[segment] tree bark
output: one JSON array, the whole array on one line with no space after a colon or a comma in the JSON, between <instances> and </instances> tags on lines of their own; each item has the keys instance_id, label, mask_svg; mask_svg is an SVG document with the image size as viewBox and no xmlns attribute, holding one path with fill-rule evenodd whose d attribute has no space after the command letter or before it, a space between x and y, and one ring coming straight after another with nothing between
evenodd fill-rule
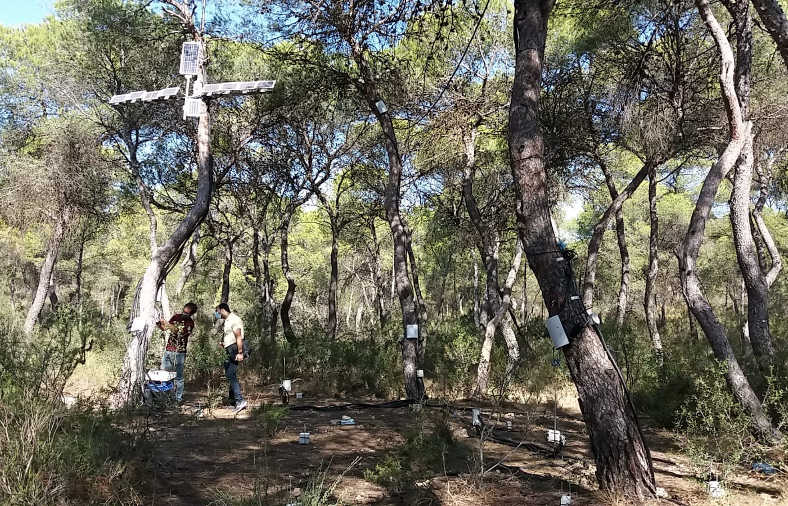
<instances>
[{"instance_id":1,"label":"tree bark","mask_svg":"<svg viewBox=\"0 0 788 506\"><path fill-rule=\"evenodd\" d=\"M490 358L496 332L499 325L503 326L503 332L509 355L509 364L507 368L507 377L519 360L519 348L509 321L502 316L508 312L510 302L503 306L498 277L498 254L499 248L497 231L484 222L473 192L473 183L475 175L475 145L477 134L475 125L463 134L465 154L465 166L462 189L465 206L478 237L477 246L486 270L486 302L487 321L485 326L481 329L482 347L477 372L476 390L480 396L486 395L489 380ZM517 253L513 260L512 268L515 276L519 266L521 254L521 243L517 241ZM511 286L508 286L509 300L511 299ZM498 316L502 308L504 313Z\"/></svg>"},{"instance_id":2,"label":"tree bark","mask_svg":"<svg viewBox=\"0 0 788 506\"><path fill-rule=\"evenodd\" d=\"M752 232L750 218L750 199L753 163L752 134L750 134L743 144L742 150L737 162L732 194L729 202L734 244L738 262L746 288L747 298L747 330L753 353L763 376L769 375L774 364L775 350L772 341L769 328L768 299L768 285L764 274L760 267L757 251Z\"/></svg>"},{"instance_id":3,"label":"tree bark","mask_svg":"<svg viewBox=\"0 0 788 506\"><path fill-rule=\"evenodd\" d=\"M47 296L50 301L50 306L53 311L56 310L59 303L59 299L57 295L56 284L54 278L54 271L53 271L50 278L48 286Z\"/></svg>"},{"instance_id":4,"label":"tree bark","mask_svg":"<svg viewBox=\"0 0 788 506\"><path fill-rule=\"evenodd\" d=\"M758 12L760 19L776 45L787 69L788 69L788 18L777 0L751 0L754 6Z\"/></svg>"},{"instance_id":5,"label":"tree bark","mask_svg":"<svg viewBox=\"0 0 788 506\"><path fill-rule=\"evenodd\" d=\"M234 240L228 240L225 242L224 257L220 302L225 303L229 303L230 285L230 276L233 260Z\"/></svg>"},{"instance_id":6,"label":"tree bark","mask_svg":"<svg viewBox=\"0 0 788 506\"><path fill-rule=\"evenodd\" d=\"M752 183L753 161L753 134L751 133L745 140L736 163L732 190L729 202L733 240L739 266L747 290L747 330L753 353L763 376L770 374L774 361L774 349L769 328L768 303L768 285L760 265L758 250L754 240L750 218L750 199ZM729 0L724 3L734 20L736 28L736 64L734 74L734 84L743 120L749 120L752 47L751 19L749 13L749 0Z\"/></svg>"},{"instance_id":7,"label":"tree bark","mask_svg":"<svg viewBox=\"0 0 788 506\"><path fill-rule=\"evenodd\" d=\"M479 278L478 269L478 265L476 261L474 261L473 266L473 315L474 323L477 329L480 328L481 322L480 316L481 308L479 297L479 291L478 286Z\"/></svg>"},{"instance_id":8,"label":"tree bark","mask_svg":"<svg viewBox=\"0 0 788 506\"><path fill-rule=\"evenodd\" d=\"M758 170L761 181L761 187L759 193L759 197L754 207L752 214L760 235L771 259L771 266L767 272L765 277L768 287L771 287L782 269L782 261L780 253L766 224L763 218L762 213L768 194L768 187L767 180L759 166Z\"/></svg>"},{"instance_id":9,"label":"tree bark","mask_svg":"<svg viewBox=\"0 0 788 506\"><path fill-rule=\"evenodd\" d=\"M507 366L505 374L505 383L509 382L520 358L519 347L515 335L508 317L508 313L511 303L511 291L521 264L522 254L522 241L516 240L516 247L511 266L505 282L500 303L486 325L483 340L483 346L478 368L476 390L483 396L488 388L490 363L490 352L497 328L501 325L508 356Z\"/></svg>"},{"instance_id":10,"label":"tree bark","mask_svg":"<svg viewBox=\"0 0 788 506\"><path fill-rule=\"evenodd\" d=\"M588 308L592 308L595 287L597 260L598 254L601 247L604 234L612 217L615 216L622 207L624 203L634 192L646 177L651 167L659 164L653 160L647 160L643 166L621 193L613 200L593 229L592 236L589 242L583 286L583 303Z\"/></svg>"},{"instance_id":11,"label":"tree bark","mask_svg":"<svg viewBox=\"0 0 788 506\"><path fill-rule=\"evenodd\" d=\"M616 313L616 324L617 328L621 328L624 322L628 301L630 270L630 259L626 242L625 231L625 224L623 216L623 205L615 212L616 226L616 231L621 263L621 272L619 292ZM618 197L618 192L616 188L615 183L606 164L600 163L612 202Z\"/></svg>"},{"instance_id":12,"label":"tree bark","mask_svg":"<svg viewBox=\"0 0 788 506\"><path fill-rule=\"evenodd\" d=\"M199 246L200 234L199 228L194 231L189 248L188 253L183 259L181 275L176 285L176 293L179 298L182 293L186 283L195 270L197 262L197 251Z\"/></svg>"},{"instance_id":13,"label":"tree bark","mask_svg":"<svg viewBox=\"0 0 788 506\"><path fill-rule=\"evenodd\" d=\"M137 287L128 326L131 334L117 387L111 398L112 404L116 406L126 405L135 402L143 392L141 388L145 375L145 363L149 342L160 314L156 306L156 296L159 288L178 259L185 245L207 214L214 186L213 175L213 160L210 147L212 124L210 114L207 110L199 117L197 130L198 164L198 178L196 198L192 206L165 243L157 249ZM201 61L197 81L201 84L206 81L205 61ZM191 25L191 29L195 34L195 40L204 46L202 38Z\"/></svg>"},{"instance_id":14,"label":"tree bark","mask_svg":"<svg viewBox=\"0 0 788 506\"><path fill-rule=\"evenodd\" d=\"M650 226L649 245L649 259L645 290L644 303L647 326L652 343L655 358L661 371L664 363L662 343L656 319L656 304L655 289L658 272L658 219L656 194L657 186L656 171L653 166L649 172L649 185L648 189Z\"/></svg>"},{"instance_id":15,"label":"tree bark","mask_svg":"<svg viewBox=\"0 0 788 506\"><path fill-rule=\"evenodd\" d=\"M415 255L412 246L412 232L405 221L403 221L405 232L407 256L408 256L409 268L412 280L416 303L416 309L418 314L419 324L419 335L418 358L420 363L423 362L426 349L428 336L426 330L426 323L428 320L426 304L421 292L417 266ZM440 312L440 306L437 311Z\"/></svg>"},{"instance_id":16,"label":"tree bark","mask_svg":"<svg viewBox=\"0 0 788 506\"><path fill-rule=\"evenodd\" d=\"M76 265L75 280L75 290L73 298L74 302L78 307L81 306L82 300L82 282L83 264L84 248L86 241L86 236L84 228L83 229L80 238L79 248Z\"/></svg>"},{"instance_id":17,"label":"tree bark","mask_svg":"<svg viewBox=\"0 0 788 506\"><path fill-rule=\"evenodd\" d=\"M751 123L743 121L734 83L734 57L725 33L711 11L707 0L695 0L701 17L714 38L721 60L720 87L726 109L730 131L730 139L724 151L710 169L704 181L684 239L679 249L679 267L683 290L691 310L707 337L716 359L727 364L726 380L734 396L751 417L753 427L760 438L769 441L782 436L772 426L761 404L740 367L723 327L702 291L696 269L697 258L704 235L706 223L720 183L734 165L750 133Z\"/></svg>"},{"instance_id":18,"label":"tree bark","mask_svg":"<svg viewBox=\"0 0 788 506\"><path fill-rule=\"evenodd\" d=\"M596 330L588 325L585 308L577 293L567 255L560 254L551 220L543 155L543 139L538 120L541 79L548 18L553 6L552 0L515 0L514 27L515 55L515 71L509 115L509 152L518 198L517 214L518 230L528 261L536 276L546 305L551 315L559 315L571 339L570 343L562 348L572 378L578 390L579 402L590 438L596 464L596 475L601 489L639 498L653 497L656 492L650 454L639 428L636 414L629 399L622 377Z\"/></svg>"},{"instance_id":19,"label":"tree bark","mask_svg":"<svg viewBox=\"0 0 788 506\"><path fill-rule=\"evenodd\" d=\"M295 279L290 269L288 257L288 239L290 222L292 217L292 211L288 210L282 220L280 231L280 246L281 266L282 272L287 281L287 290L280 307L280 316L282 324L282 328L286 339L291 340L295 337L292 326L289 314L294 296L296 287Z\"/></svg>"},{"instance_id":20,"label":"tree bark","mask_svg":"<svg viewBox=\"0 0 788 506\"><path fill-rule=\"evenodd\" d=\"M417 325L420 333L422 327L427 322L420 322L408 273L407 248L407 240L404 223L400 211L402 163L394 126L389 112L380 112L376 106L380 96L374 85L376 81L360 46L352 37L346 35L353 57L359 68L363 80L356 84L381 127L384 147L387 155L389 170L384 192L384 203L385 215L391 231L393 242L393 260L394 282L402 311L402 337L400 341L403 364L403 372L406 396L411 400L421 400L424 396L424 385L417 376L416 372L419 367L419 349L420 339L406 339L406 329L408 325Z\"/></svg>"},{"instance_id":21,"label":"tree bark","mask_svg":"<svg viewBox=\"0 0 788 506\"><path fill-rule=\"evenodd\" d=\"M332 244L330 256L330 275L328 297L328 332L331 339L335 339L337 334L337 303L338 267L338 232L335 217L329 212L329 217L331 221L331 234Z\"/></svg>"},{"instance_id":22,"label":"tree bark","mask_svg":"<svg viewBox=\"0 0 788 506\"><path fill-rule=\"evenodd\" d=\"M49 293L50 283L61 245L68 227L70 212L66 209L62 209L58 215L54 223L54 227L47 248L47 252L39 272L39 278L37 288L32 302L27 314L23 329L26 334L31 333L39 317L45 301Z\"/></svg>"}]
</instances>

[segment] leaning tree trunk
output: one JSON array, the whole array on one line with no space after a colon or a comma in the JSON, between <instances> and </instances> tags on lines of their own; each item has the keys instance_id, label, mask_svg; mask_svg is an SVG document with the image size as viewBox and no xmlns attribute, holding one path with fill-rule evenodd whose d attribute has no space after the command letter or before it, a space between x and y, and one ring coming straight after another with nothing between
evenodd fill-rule
<instances>
[{"instance_id":1,"label":"leaning tree trunk","mask_svg":"<svg viewBox=\"0 0 788 506\"><path fill-rule=\"evenodd\" d=\"M768 252L771 259L771 266L766 274L766 281L769 288L774 283L782 268L782 261L780 253L766 224L763 218L762 213L768 194L768 187L767 180L759 167L759 173L761 181L761 186L758 199L754 207L752 214L762 240ZM771 175L771 168L769 172Z\"/></svg>"},{"instance_id":2,"label":"leaning tree trunk","mask_svg":"<svg viewBox=\"0 0 788 506\"><path fill-rule=\"evenodd\" d=\"M769 441L782 436L772 426L761 404L740 367L726 334L726 330L720 322L702 291L696 268L697 258L704 235L706 223L720 183L734 165L751 133L751 124L743 120L734 84L734 57L725 33L711 11L707 0L696 0L696 4L703 20L714 38L721 60L720 86L728 117L730 132L730 140L724 151L709 171L704 181L684 239L678 251L682 287L691 310L706 335L716 359L727 364L726 380L735 398L750 415L752 425L761 440Z\"/></svg>"},{"instance_id":3,"label":"leaning tree trunk","mask_svg":"<svg viewBox=\"0 0 788 506\"><path fill-rule=\"evenodd\" d=\"M509 116L509 154L518 197L517 216L518 230L529 263L535 274L543 295L544 302L551 315L559 315L572 341L562 348L572 378L577 388L580 406L590 438L596 464L596 477L602 490L643 498L654 496L656 491L650 455L622 377L600 336L588 323L585 308L577 293L567 256L557 252L558 246L551 220L543 153L543 138L538 121L542 68L548 20L553 4L552 0L516 0L514 17L515 71Z\"/></svg>"},{"instance_id":4,"label":"leaning tree trunk","mask_svg":"<svg viewBox=\"0 0 788 506\"><path fill-rule=\"evenodd\" d=\"M197 263L197 253L200 237L200 232L198 227L193 234L188 252L181 265L182 271L176 286L176 294L179 298L182 293L186 283L191 275L193 274Z\"/></svg>"},{"instance_id":5,"label":"leaning tree trunk","mask_svg":"<svg viewBox=\"0 0 788 506\"><path fill-rule=\"evenodd\" d=\"M745 141L735 166L735 172L729 205L734 244L738 262L747 291L747 334L762 375L768 375L773 365L775 352L770 333L768 307L768 286L759 260L758 249L755 244L750 217L750 197L752 184L753 160L753 133ZM724 2L734 21L736 28L736 58L734 74L734 84L743 119L749 120L750 91L751 87L752 39L751 20L748 0L737 0Z\"/></svg>"},{"instance_id":6,"label":"leaning tree trunk","mask_svg":"<svg viewBox=\"0 0 788 506\"><path fill-rule=\"evenodd\" d=\"M294 212L288 209L282 219L282 223L280 229L280 242L281 266L282 272L287 281L287 290L280 307L280 314L283 332L286 338L290 340L295 337L292 328L290 317L290 311L295 293L296 285L295 279L291 272L288 257L288 240L290 221Z\"/></svg>"},{"instance_id":7,"label":"leaning tree trunk","mask_svg":"<svg viewBox=\"0 0 788 506\"><path fill-rule=\"evenodd\" d=\"M487 322L481 330L482 346L477 371L476 392L483 397L488 389L491 353L497 329L501 324L509 354L509 364L507 368L507 377L513 370L514 366L519 360L519 349L509 320L502 317L508 312L510 301L503 306L498 276L498 232L484 222L473 192L473 183L475 175L475 145L477 134L475 125L462 134L465 152L465 167L463 178L462 192L467 212L479 238L477 246L486 270L486 300ZM513 260L514 277L519 269L521 246L518 240L517 252ZM511 299L511 286L508 286L508 292ZM502 308L504 313L498 316Z\"/></svg>"},{"instance_id":8,"label":"leaning tree trunk","mask_svg":"<svg viewBox=\"0 0 788 506\"><path fill-rule=\"evenodd\" d=\"M83 269L84 249L86 241L85 231L84 226L81 234L80 239L75 272L75 290L73 296L73 301L78 307L81 306L82 300L82 281Z\"/></svg>"},{"instance_id":9,"label":"leaning tree trunk","mask_svg":"<svg viewBox=\"0 0 788 506\"><path fill-rule=\"evenodd\" d=\"M583 282L583 303L588 308L593 307L593 301L595 286L598 255L606 231L610 221L619 211L622 207L624 203L634 192L646 177L651 166L659 165L653 160L647 160L644 165L624 189L611 203L593 229L592 236L589 242L586 263L586 267Z\"/></svg>"},{"instance_id":10,"label":"leaning tree trunk","mask_svg":"<svg viewBox=\"0 0 788 506\"><path fill-rule=\"evenodd\" d=\"M628 301L630 270L630 258L626 242L625 229L625 224L623 214L623 205L615 212L615 219L616 231L621 263L621 273L618 300L616 312L616 324L617 328L621 328L624 322ZM611 174L605 164L601 164L607 187L612 201L618 197L618 192Z\"/></svg>"},{"instance_id":11,"label":"leaning tree trunk","mask_svg":"<svg viewBox=\"0 0 788 506\"><path fill-rule=\"evenodd\" d=\"M384 192L384 202L385 216L391 231L393 242L393 259L394 283L401 307L403 320L402 325L403 337L400 341L405 389L407 397L412 400L421 400L424 396L424 384L417 375L420 361L419 356L420 339L410 339L406 338L408 325L416 325L419 333L426 322L420 322L413 291L408 274L407 241L405 226L400 211L402 163L394 126L389 112L381 112L375 104L381 99L375 87L375 78L361 47L350 39L353 57L359 68L363 80L358 85L370 109L376 117L381 128L383 142L387 155L389 170ZM415 264L411 263L411 267L415 270Z\"/></svg>"},{"instance_id":12,"label":"leaning tree trunk","mask_svg":"<svg viewBox=\"0 0 788 506\"><path fill-rule=\"evenodd\" d=\"M788 18L777 0L751 0L754 6L758 12L760 19L776 45L787 69L788 69Z\"/></svg>"},{"instance_id":13,"label":"leaning tree trunk","mask_svg":"<svg viewBox=\"0 0 788 506\"><path fill-rule=\"evenodd\" d=\"M655 358L661 371L663 369L664 361L662 344L657 323L655 288L658 271L658 218L656 192L657 188L656 171L653 166L649 172L649 185L648 189L650 226L649 243L649 259L645 290L644 303L647 326L652 343Z\"/></svg>"},{"instance_id":14,"label":"leaning tree trunk","mask_svg":"<svg viewBox=\"0 0 788 506\"><path fill-rule=\"evenodd\" d=\"M45 257L40 270L38 283L32 303L27 314L23 329L26 334L31 333L39 317L45 301L49 293L50 282L59 251L67 229L70 215L69 211L64 209L59 214L54 224L54 228L47 247L47 253Z\"/></svg>"},{"instance_id":15,"label":"leaning tree trunk","mask_svg":"<svg viewBox=\"0 0 788 506\"><path fill-rule=\"evenodd\" d=\"M753 163L752 133L744 142L736 167L732 194L729 202L734 244L739 265L747 292L747 326L750 343L762 375L768 376L774 363L775 352L769 329L768 298L768 286L765 276L760 267L757 250L752 233L750 218L750 199Z\"/></svg>"},{"instance_id":16,"label":"leaning tree trunk","mask_svg":"<svg viewBox=\"0 0 788 506\"><path fill-rule=\"evenodd\" d=\"M156 306L157 294L167 275L178 260L185 245L206 216L213 191L213 160L210 149L211 135L211 117L207 109L199 118L197 133L198 161L198 181L196 198L192 206L165 243L158 247L137 287L128 326L132 337L128 344L117 388L112 397L112 403L117 406L129 404L137 400L142 392L141 388L145 375L145 364L149 342L160 314ZM205 70L202 66L197 79L200 84L205 81ZM202 39L198 37L198 42L203 43Z\"/></svg>"}]
</instances>

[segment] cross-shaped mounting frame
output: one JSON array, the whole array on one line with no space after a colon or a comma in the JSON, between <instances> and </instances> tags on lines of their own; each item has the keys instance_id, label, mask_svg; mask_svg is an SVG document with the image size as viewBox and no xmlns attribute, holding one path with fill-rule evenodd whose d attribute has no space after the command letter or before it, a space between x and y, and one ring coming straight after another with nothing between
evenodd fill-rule
<instances>
[{"instance_id":1,"label":"cross-shaped mounting frame","mask_svg":"<svg viewBox=\"0 0 788 506\"><path fill-rule=\"evenodd\" d=\"M197 42L185 42L182 47L179 73L186 76L186 89L184 93L184 117L199 117L205 110L204 97L242 95L270 91L274 89L276 81L272 80L262 81L240 81L205 84L196 81L191 94L189 94L189 84L192 78L199 71L199 61L202 56L201 44ZM114 95L109 99L109 103L115 105L123 103L150 102L177 98L181 88L177 86L153 91L135 91L124 94Z\"/></svg>"}]
</instances>

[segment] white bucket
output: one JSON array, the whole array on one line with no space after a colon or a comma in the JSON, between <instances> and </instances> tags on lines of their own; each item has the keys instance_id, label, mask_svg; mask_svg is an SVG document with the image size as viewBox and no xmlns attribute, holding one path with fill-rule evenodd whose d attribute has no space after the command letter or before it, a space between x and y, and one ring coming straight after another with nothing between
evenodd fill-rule
<instances>
[{"instance_id":1,"label":"white bucket","mask_svg":"<svg viewBox=\"0 0 788 506\"><path fill-rule=\"evenodd\" d=\"M310 433L308 432L302 432L300 433L299 434L299 438L298 442L303 445L311 443L310 442Z\"/></svg>"},{"instance_id":2,"label":"white bucket","mask_svg":"<svg viewBox=\"0 0 788 506\"><path fill-rule=\"evenodd\" d=\"M292 380L288 379L286 379L282 381L282 387L283 387L285 391L290 392L292 389Z\"/></svg>"},{"instance_id":3,"label":"white bucket","mask_svg":"<svg viewBox=\"0 0 788 506\"><path fill-rule=\"evenodd\" d=\"M172 380L177 376L176 372L161 370L149 370L147 374L149 380L154 381L163 382Z\"/></svg>"}]
</instances>

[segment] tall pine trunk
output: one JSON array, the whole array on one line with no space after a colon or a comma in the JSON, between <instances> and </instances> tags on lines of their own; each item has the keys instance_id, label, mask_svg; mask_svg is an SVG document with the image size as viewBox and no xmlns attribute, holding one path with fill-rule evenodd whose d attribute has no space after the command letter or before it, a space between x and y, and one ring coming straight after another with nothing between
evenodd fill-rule
<instances>
[{"instance_id":1,"label":"tall pine trunk","mask_svg":"<svg viewBox=\"0 0 788 506\"><path fill-rule=\"evenodd\" d=\"M758 12L760 19L776 45L787 69L788 69L788 18L780 5L779 0L751 0L754 6Z\"/></svg>"},{"instance_id":2,"label":"tall pine trunk","mask_svg":"<svg viewBox=\"0 0 788 506\"><path fill-rule=\"evenodd\" d=\"M656 192L657 188L656 171L652 166L649 172L649 185L648 189L650 226L649 243L649 258L644 299L645 313L648 331L651 339L655 358L660 368L664 366L664 361L662 344L657 323L655 286L658 273L658 240L659 236Z\"/></svg>"},{"instance_id":3,"label":"tall pine trunk","mask_svg":"<svg viewBox=\"0 0 788 506\"><path fill-rule=\"evenodd\" d=\"M403 167L396 134L390 113L384 109L382 113L376 104L381 98L375 86L375 78L361 47L351 38L350 42L353 58L358 66L363 80L357 84L370 109L376 117L382 131L382 139L388 162L388 176L384 191L384 203L385 216L391 231L393 242L393 281L402 311L402 337L400 341L405 391L408 398L414 400L421 400L424 396L424 384L417 375L420 359L421 329L428 322L420 321L408 270L408 241L404 222L400 212L401 183ZM408 325L417 325L420 338L410 340L406 335ZM415 264L411 260L411 268L415 270Z\"/></svg>"},{"instance_id":4,"label":"tall pine trunk","mask_svg":"<svg viewBox=\"0 0 788 506\"><path fill-rule=\"evenodd\" d=\"M336 339L337 329L337 300L338 270L338 234L336 220L334 216L330 214L331 226L331 235L332 243L330 257L330 273L328 297L328 329L329 335L332 339Z\"/></svg>"},{"instance_id":5,"label":"tall pine trunk","mask_svg":"<svg viewBox=\"0 0 788 506\"><path fill-rule=\"evenodd\" d=\"M280 307L280 316L284 335L289 340L294 339L294 334L290 318L290 311L295 294L296 284L295 279L290 269L288 253L289 246L288 241L290 223L292 216L292 211L288 209L282 219L280 230L280 248L281 266L282 272L287 281L287 290Z\"/></svg>"},{"instance_id":6,"label":"tall pine trunk","mask_svg":"<svg viewBox=\"0 0 788 506\"><path fill-rule=\"evenodd\" d=\"M27 314L23 328L24 332L28 334L31 333L39 317L45 301L49 294L50 284L60 248L62 244L65 234L68 228L70 212L66 209L62 209L58 214L54 222L53 231L47 246L47 252L40 268L38 283L33 300Z\"/></svg>"},{"instance_id":7,"label":"tall pine trunk","mask_svg":"<svg viewBox=\"0 0 788 506\"><path fill-rule=\"evenodd\" d=\"M224 259L221 289L220 302L225 303L229 303L230 285L230 276L233 260L234 240L227 240L224 245Z\"/></svg>"},{"instance_id":8,"label":"tall pine trunk","mask_svg":"<svg viewBox=\"0 0 788 506\"><path fill-rule=\"evenodd\" d=\"M623 214L623 204L615 214L615 221L617 240L620 255L621 267L621 271L618 300L616 308L616 324L617 328L621 328L624 322L628 302L630 269L630 258L626 242L625 225ZM618 192L611 174L604 162L601 166L612 202L618 197Z\"/></svg>"},{"instance_id":9,"label":"tall pine trunk","mask_svg":"<svg viewBox=\"0 0 788 506\"><path fill-rule=\"evenodd\" d=\"M691 310L707 337L716 359L727 364L726 380L735 398L750 415L753 427L761 439L768 441L781 436L772 426L770 421L741 368L730 344L724 327L720 322L702 291L696 268L697 258L704 235L706 223L720 183L734 165L751 133L751 124L743 120L734 84L734 57L725 33L711 11L707 0L695 0L702 18L715 40L721 61L720 86L728 117L730 132L730 139L724 151L710 169L704 181L684 239L679 250L679 267L683 290Z\"/></svg>"},{"instance_id":10,"label":"tall pine trunk","mask_svg":"<svg viewBox=\"0 0 788 506\"><path fill-rule=\"evenodd\" d=\"M586 263L586 267L583 282L583 302L586 307L591 308L593 304L598 256L604 236L611 219L620 211L624 203L634 192L646 177L651 167L659 164L654 160L647 160L643 166L624 189L615 197L593 229L592 236L589 242Z\"/></svg>"},{"instance_id":11,"label":"tall pine trunk","mask_svg":"<svg viewBox=\"0 0 788 506\"><path fill-rule=\"evenodd\" d=\"M191 236L200 225L207 214L214 186L213 175L213 160L210 147L212 124L208 106L205 112L199 117L197 130L198 164L198 177L196 198L192 206L165 243L156 249L144 274L137 286L128 325L131 335L127 348L117 386L111 400L113 405L119 406L135 402L142 393L141 387L145 377L145 363L150 339L161 314L156 305L157 294L167 275L178 260L183 249ZM201 63L197 80L200 85L206 80L204 62ZM199 43L205 45L199 34L196 39Z\"/></svg>"},{"instance_id":12,"label":"tall pine trunk","mask_svg":"<svg viewBox=\"0 0 788 506\"><path fill-rule=\"evenodd\" d=\"M463 133L463 138L465 153L465 168L463 176L462 194L468 214L478 236L477 247L486 270L487 318L486 325L481 329L482 345L477 371L476 392L482 396L486 395L489 381L490 361L492 348L498 327L502 326L509 357L507 373L511 373L519 359L519 348L509 319L502 317L509 309L512 285L507 287L509 296L505 305L501 298L498 274L498 254L499 248L497 231L484 222L473 192L473 185L475 174L475 144L477 135L476 126L472 126L469 130ZM519 269L521 246L518 240L517 252L513 260L514 277Z\"/></svg>"},{"instance_id":13,"label":"tall pine trunk","mask_svg":"<svg viewBox=\"0 0 788 506\"><path fill-rule=\"evenodd\" d=\"M176 286L176 294L179 298L182 293L186 283L195 270L197 262L197 251L199 246L200 234L199 227L193 234L188 252L181 265L182 271Z\"/></svg>"},{"instance_id":14,"label":"tall pine trunk","mask_svg":"<svg viewBox=\"0 0 788 506\"><path fill-rule=\"evenodd\" d=\"M572 341L562 348L572 378L577 388L580 407L589 433L596 464L596 476L602 490L643 498L653 497L656 491L650 454L641 432L623 380L597 331L587 324L586 310L578 296L566 257L557 252L558 246L551 220L545 171L543 138L538 121L541 79L548 19L554 3L550 0L516 0L514 17L515 71L509 116L509 154L518 197L517 215L518 229L528 261L537 278L545 304L551 315L559 315Z\"/></svg>"}]
</instances>

